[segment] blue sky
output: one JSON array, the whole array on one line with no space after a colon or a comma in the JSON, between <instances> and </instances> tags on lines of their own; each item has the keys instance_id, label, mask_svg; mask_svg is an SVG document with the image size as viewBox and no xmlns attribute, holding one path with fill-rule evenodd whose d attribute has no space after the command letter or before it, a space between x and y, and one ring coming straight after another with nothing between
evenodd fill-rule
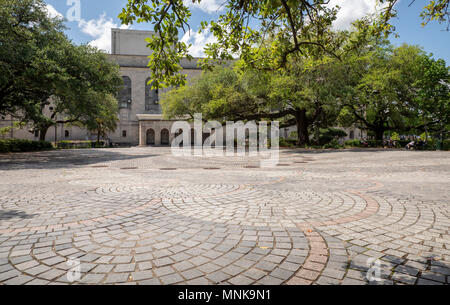
<instances>
[{"instance_id":1,"label":"blue sky","mask_svg":"<svg viewBox=\"0 0 450 305\"><path fill-rule=\"evenodd\" d=\"M80 21L66 21L68 37L76 43L89 43L107 51L110 51L110 28L122 26L117 16L128 1L126 0L46 0L50 14L58 14L66 17L69 9L74 6L75 1L80 1ZM393 22L400 37L390 39L396 46L405 43L422 46L428 53L433 53L435 58L443 58L450 66L450 32L445 30L445 25L437 23L431 23L425 27L421 27L421 19L419 15L425 0L418 1L408 8L409 0L401 0L397 7L399 13L397 19ZM220 5L224 0L203 0L201 5L192 6L192 16L190 24L193 30L190 36L185 34L184 39L193 44L191 52L195 56L201 56L203 46L208 42L212 41L213 37L207 33L203 34L196 33L201 20L207 20L214 19L220 12ZM352 20L374 11L375 0L331 0L333 4L341 5L341 9L336 24L336 28L347 28ZM133 24L130 28L140 30L152 30L152 26L148 24Z\"/></svg>"}]
</instances>

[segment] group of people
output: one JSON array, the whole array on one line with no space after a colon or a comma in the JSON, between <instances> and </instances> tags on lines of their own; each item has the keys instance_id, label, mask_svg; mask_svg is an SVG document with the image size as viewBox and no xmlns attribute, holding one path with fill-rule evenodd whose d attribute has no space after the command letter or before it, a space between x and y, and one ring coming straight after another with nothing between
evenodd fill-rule
<instances>
[{"instance_id":1,"label":"group of people","mask_svg":"<svg viewBox=\"0 0 450 305\"><path fill-rule=\"evenodd\" d=\"M421 149L426 146L426 142L421 139L421 137L418 137L417 140L409 142L406 146L405 148L409 150L414 149Z\"/></svg>"},{"instance_id":2,"label":"group of people","mask_svg":"<svg viewBox=\"0 0 450 305\"><path fill-rule=\"evenodd\" d=\"M427 142L422 139L421 137L417 137L416 139L408 143L405 147L405 149L410 150L418 150L422 149L426 146ZM394 140L390 139L388 140L384 140L383 143L383 147L386 148L396 148L398 143L399 142ZM361 141L362 147L369 147L369 145L368 141Z\"/></svg>"}]
</instances>

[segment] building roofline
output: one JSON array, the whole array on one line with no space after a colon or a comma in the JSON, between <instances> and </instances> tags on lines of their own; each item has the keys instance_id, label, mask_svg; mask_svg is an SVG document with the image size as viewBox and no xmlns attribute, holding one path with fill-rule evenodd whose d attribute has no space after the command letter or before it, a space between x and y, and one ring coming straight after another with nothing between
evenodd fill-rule
<instances>
[{"instance_id":1,"label":"building roofline","mask_svg":"<svg viewBox=\"0 0 450 305\"><path fill-rule=\"evenodd\" d=\"M125 29L115 28L111 28L111 31L118 32L133 32L146 33L150 33L155 34L155 31L147 30L141 30Z\"/></svg>"}]
</instances>

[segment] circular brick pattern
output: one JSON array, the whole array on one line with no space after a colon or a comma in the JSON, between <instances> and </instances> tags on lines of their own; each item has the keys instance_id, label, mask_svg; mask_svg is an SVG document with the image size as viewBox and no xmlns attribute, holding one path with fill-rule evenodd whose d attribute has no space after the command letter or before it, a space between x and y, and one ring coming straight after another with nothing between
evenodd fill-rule
<instances>
[{"instance_id":1,"label":"circular brick pattern","mask_svg":"<svg viewBox=\"0 0 450 305\"><path fill-rule=\"evenodd\" d=\"M268 169L259 167L259 159L242 157L221 158L175 157L170 155L170 150L161 148L134 148L53 152L6 155L0 164L0 284L179 284L368 284L448 284L450 273L450 211L447 193L449 177L449 155L440 153L389 152L329 153L312 155L308 152L282 151L280 166ZM374 260L378 260L381 270L379 281L368 282L367 275ZM70 282L71 263L80 261L80 277Z\"/></svg>"}]
</instances>

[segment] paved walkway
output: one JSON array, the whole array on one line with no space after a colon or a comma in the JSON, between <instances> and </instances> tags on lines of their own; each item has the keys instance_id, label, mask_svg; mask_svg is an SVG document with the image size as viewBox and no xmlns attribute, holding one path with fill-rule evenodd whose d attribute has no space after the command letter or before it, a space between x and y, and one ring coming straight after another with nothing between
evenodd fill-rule
<instances>
[{"instance_id":1,"label":"paved walkway","mask_svg":"<svg viewBox=\"0 0 450 305\"><path fill-rule=\"evenodd\" d=\"M273 169L258 168L259 160L247 158L215 158L173 157L166 148L127 148L129 149L76 150L7 155L0 155L0 284L79 284L218 284L367 284L367 273L380 280L371 284L450 284L450 154L446 152L375 151L314 153L302 151L282 151L280 165ZM80 277L77 273L78 260L80 264Z\"/></svg>"}]
</instances>

